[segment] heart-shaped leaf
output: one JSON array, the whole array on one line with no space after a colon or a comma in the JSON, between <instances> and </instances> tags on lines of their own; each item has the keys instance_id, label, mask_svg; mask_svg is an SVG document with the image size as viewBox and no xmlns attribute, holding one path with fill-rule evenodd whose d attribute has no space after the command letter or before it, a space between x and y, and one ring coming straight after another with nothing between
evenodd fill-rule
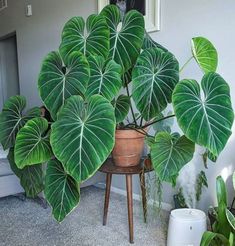
<instances>
[{"instance_id":1,"label":"heart-shaped leaf","mask_svg":"<svg viewBox=\"0 0 235 246\"><path fill-rule=\"evenodd\" d=\"M140 52L142 46L144 35L144 18L142 14L135 10L132 10L127 13L124 18L121 27L119 26L121 18L120 11L117 6L113 5L108 5L102 10L100 15L105 16L108 25L110 30L110 49L109 58L113 60L122 66L124 72L125 71L129 70L135 62Z\"/></svg>"},{"instance_id":2,"label":"heart-shaped leaf","mask_svg":"<svg viewBox=\"0 0 235 246\"><path fill-rule=\"evenodd\" d=\"M25 97L21 96L13 96L5 102L2 113L0 115L0 141L4 149L5 150L9 148L14 146L15 142L16 136L21 127L23 127L26 122L30 119L41 116L40 115L40 109L38 108L34 108L29 111L25 114L23 112L26 106L26 101Z\"/></svg>"},{"instance_id":3,"label":"heart-shaped leaf","mask_svg":"<svg viewBox=\"0 0 235 246\"><path fill-rule=\"evenodd\" d=\"M103 56L105 59L109 53L109 43L110 45L109 38L110 33L105 18L102 16L96 15L92 14L94 15L89 16L86 23L82 17L75 17L71 19L65 24L62 35L62 43L60 47L60 51L65 59L68 55L74 51L79 51L88 57L90 55L96 55ZM86 25L86 31L84 30Z\"/></svg>"},{"instance_id":4,"label":"heart-shaped leaf","mask_svg":"<svg viewBox=\"0 0 235 246\"><path fill-rule=\"evenodd\" d=\"M39 75L38 86L41 97L48 110L49 110L53 119L56 120L58 111L60 107L64 105L66 99L72 95L84 95L87 88L90 72L88 63L85 57L79 52L74 52L69 55L66 59L62 59L62 58L58 52L50 52L47 56L43 61L41 71Z\"/></svg>"},{"instance_id":5,"label":"heart-shaped leaf","mask_svg":"<svg viewBox=\"0 0 235 246\"><path fill-rule=\"evenodd\" d=\"M156 48L147 49L142 52L138 59L135 67L132 74L133 88L132 95L135 102L137 108L141 113L145 120L150 120L155 117L163 110L167 107L167 104L171 102L172 93L175 87L179 80L179 66L178 62L172 54L168 52L165 52L160 49Z\"/></svg>"},{"instance_id":6,"label":"heart-shaped leaf","mask_svg":"<svg viewBox=\"0 0 235 246\"><path fill-rule=\"evenodd\" d=\"M173 177L178 174L182 167L190 161L193 157L195 146L193 142L192 142L184 136L180 137L175 134L171 134L167 132L161 132L156 135L154 143L150 145L151 153L151 159L155 170L158 176L162 181L171 182Z\"/></svg>"},{"instance_id":7,"label":"heart-shaped leaf","mask_svg":"<svg viewBox=\"0 0 235 246\"><path fill-rule=\"evenodd\" d=\"M195 59L201 68L205 73L211 72L215 72L217 68L218 61L218 57L216 49L210 41L203 37L196 37L192 39L192 52Z\"/></svg>"},{"instance_id":8,"label":"heart-shaped leaf","mask_svg":"<svg viewBox=\"0 0 235 246\"><path fill-rule=\"evenodd\" d=\"M231 129L234 117L234 115L231 104L230 93L229 86L221 76L213 72L205 75L202 80L201 87L204 94L202 98L199 84L194 80L182 80L176 87L173 94L173 104L178 123L184 133L189 139L198 144L207 148L213 155L218 156L225 146L229 137L231 134Z\"/></svg>"},{"instance_id":9,"label":"heart-shaped leaf","mask_svg":"<svg viewBox=\"0 0 235 246\"><path fill-rule=\"evenodd\" d=\"M60 222L79 204L80 198L80 188L78 183L64 171L62 164L57 160L50 160L47 165L47 168L45 182L45 195L47 200L51 206L53 210L53 214L55 219Z\"/></svg>"},{"instance_id":10,"label":"heart-shaped leaf","mask_svg":"<svg viewBox=\"0 0 235 246\"><path fill-rule=\"evenodd\" d=\"M233 214L227 209L226 210L226 216L229 223L233 230L235 231L235 218Z\"/></svg>"},{"instance_id":11,"label":"heart-shaped leaf","mask_svg":"<svg viewBox=\"0 0 235 246\"><path fill-rule=\"evenodd\" d=\"M16 140L15 149L15 160L17 167L22 169L26 166L41 163L47 162L51 158L53 154L50 145L49 134L47 133L48 127L48 123L46 119L42 118L35 118L28 121L22 129L18 132Z\"/></svg>"},{"instance_id":12,"label":"heart-shaped leaf","mask_svg":"<svg viewBox=\"0 0 235 246\"><path fill-rule=\"evenodd\" d=\"M130 98L128 96L124 95L120 95L117 99L113 101L113 105L115 109L115 113L116 121L117 124L123 121L128 114L130 107Z\"/></svg>"},{"instance_id":13,"label":"heart-shaped leaf","mask_svg":"<svg viewBox=\"0 0 235 246\"><path fill-rule=\"evenodd\" d=\"M121 73L122 70L120 65L113 61L112 60L107 63L106 62L106 61L103 57L99 56L89 56L88 61L90 66L90 70L91 72L87 90L86 95L88 98L95 94L99 94L103 96L109 100L110 102L118 93L122 86Z\"/></svg>"},{"instance_id":14,"label":"heart-shaped leaf","mask_svg":"<svg viewBox=\"0 0 235 246\"><path fill-rule=\"evenodd\" d=\"M164 47L153 40L150 35L146 32L145 31L144 39L142 47L143 50L151 48L158 48L164 51L165 52L169 51Z\"/></svg>"},{"instance_id":15,"label":"heart-shaped leaf","mask_svg":"<svg viewBox=\"0 0 235 246\"><path fill-rule=\"evenodd\" d=\"M10 164L12 170L15 174L20 180L21 185L24 189L27 197L31 198L35 198L44 188L43 176L42 165L39 164L31 166L28 166L22 169L19 169L16 164L14 158L14 150L12 147L9 151L8 157L7 157Z\"/></svg>"},{"instance_id":16,"label":"heart-shaped leaf","mask_svg":"<svg viewBox=\"0 0 235 246\"><path fill-rule=\"evenodd\" d=\"M52 125L51 140L51 145L56 156L62 163L67 173L73 177L77 182L81 183L93 175L99 168L107 158L112 150L114 145L114 135L116 122L115 121L114 109L108 100L99 95L94 95L86 102L79 96L73 96L68 99L64 107L60 112L58 116L58 120Z\"/></svg>"}]
</instances>

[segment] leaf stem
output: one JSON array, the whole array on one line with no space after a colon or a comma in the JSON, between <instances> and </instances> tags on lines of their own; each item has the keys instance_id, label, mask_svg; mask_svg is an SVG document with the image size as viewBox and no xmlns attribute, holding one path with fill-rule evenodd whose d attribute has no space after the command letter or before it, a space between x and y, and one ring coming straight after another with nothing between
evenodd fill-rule
<instances>
[{"instance_id":1,"label":"leaf stem","mask_svg":"<svg viewBox=\"0 0 235 246\"><path fill-rule=\"evenodd\" d=\"M185 67L189 64L194 57L192 55L185 63L179 71L181 73Z\"/></svg>"},{"instance_id":2,"label":"leaf stem","mask_svg":"<svg viewBox=\"0 0 235 246\"><path fill-rule=\"evenodd\" d=\"M170 115L157 120L155 120L143 126L141 126L141 129L145 128L154 124L163 120L173 117L175 117L174 113L173 115Z\"/></svg>"}]
</instances>

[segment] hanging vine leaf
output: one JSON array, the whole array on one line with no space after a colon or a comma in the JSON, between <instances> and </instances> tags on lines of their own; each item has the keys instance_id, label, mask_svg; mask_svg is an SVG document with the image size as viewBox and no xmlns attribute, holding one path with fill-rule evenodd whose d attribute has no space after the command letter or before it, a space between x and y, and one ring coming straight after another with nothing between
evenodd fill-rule
<instances>
[{"instance_id":1,"label":"hanging vine leaf","mask_svg":"<svg viewBox=\"0 0 235 246\"><path fill-rule=\"evenodd\" d=\"M164 52L156 47L152 49L148 49L143 51L139 57L136 64L132 74L133 87L132 92L133 99L135 102L137 108L141 113L145 120L148 121L157 116L160 112L166 108L168 103L171 103L172 93L175 87L179 80L179 66L178 62L172 54L168 52Z\"/></svg>"},{"instance_id":2,"label":"hanging vine leaf","mask_svg":"<svg viewBox=\"0 0 235 246\"><path fill-rule=\"evenodd\" d=\"M0 115L0 141L4 149L5 150L9 148L14 146L15 142L16 136L21 127L23 127L26 122L30 119L41 116L40 115L40 109L38 108L34 108L29 111L25 114L23 112L26 106L26 101L25 97L21 96L15 96L11 97L5 102L2 113Z\"/></svg>"},{"instance_id":3,"label":"hanging vine leaf","mask_svg":"<svg viewBox=\"0 0 235 246\"><path fill-rule=\"evenodd\" d=\"M116 122L115 121L114 110L111 104L106 99L99 95L94 95L86 102L79 96L73 96L68 99L64 107L59 114L58 119L52 126L51 139L51 145L56 156L62 163L67 173L73 177L77 182L81 183L93 175L108 157L114 146L114 135Z\"/></svg>"},{"instance_id":4,"label":"hanging vine leaf","mask_svg":"<svg viewBox=\"0 0 235 246\"><path fill-rule=\"evenodd\" d=\"M85 57L79 52L74 52L69 55L66 59L62 59L62 58L58 52L50 52L47 56L43 61L41 71L39 75L38 86L41 97L48 110L49 110L53 119L56 120L58 111L60 107L64 105L66 99L72 95L84 95L87 88L90 72L88 63Z\"/></svg>"},{"instance_id":5,"label":"hanging vine leaf","mask_svg":"<svg viewBox=\"0 0 235 246\"><path fill-rule=\"evenodd\" d=\"M121 95L117 98L118 99L113 101L113 105L115 109L115 113L116 121L117 124L123 121L128 114L130 107L130 99L128 96L124 95Z\"/></svg>"},{"instance_id":6,"label":"hanging vine leaf","mask_svg":"<svg viewBox=\"0 0 235 246\"><path fill-rule=\"evenodd\" d=\"M31 166L28 166L22 169L19 169L15 163L14 156L14 150L12 147L9 151L8 157L7 157L10 164L12 170L15 174L20 180L21 185L25 191L27 197L32 198L36 198L39 193L43 191L44 187L43 176L42 165L40 164L35 165Z\"/></svg>"},{"instance_id":7,"label":"hanging vine leaf","mask_svg":"<svg viewBox=\"0 0 235 246\"><path fill-rule=\"evenodd\" d=\"M46 119L42 118L35 118L28 121L22 129L18 132L16 140L15 149L15 161L18 168L24 168L25 166L32 165L39 163L43 163L47 161L51 158L53 154L50 145L49 133L47 133L48 127L48 123Z\"/></svg>"},{"instance_id":8,"label":"hanging vine leaf","mask_svg":"<svg viewBox=\"0 0 235 246\"><path fill-rule=\"evenodd\" d=\"M50 160L47 165L46 177L45 182L45 195L47 200L51 206L53 210L53 214L55 219L60 222L79 204L80 198L80 188L78 183L71 177L66 173L61 163L57 160Z\"/></svg>"},{"instance_id":9,"label":"hanging vine leaf","mask_svg":"<svg viewBox=\"0 0 235 246\"><path fill-rule=\"evenodd\" d=\"M107 63L106 62L106 61L103 57L99 56L91 56L87 59L90 65L90 70L91 72L87 90L86 95L89 99L92 95L99 94L103 96L110 101L118 94L122 86L121 73L122 70L120 65L113 61L112 60Z\"/></svg>"},{"instance_id":10,"label":"hanging vine leaf","mask_svg":"<svg viewBox=\"0 0 235 246\"><path fill-rule=\"evenodd\" d=\"M169 51L164 47L153 40L149 34L145 31L144 39L142 47L143 50L151 48L158 48L165 52Z\"/></svg>"},{"instance_id":11,"label":"hanging vine leaf","mask_svg":"<svg viewBox=\"0 0 235 246\"><path fill-rule=\"evenodd\" d=\"M217 68L218 61L218 57L216 49L210 41L203 37L196 37L192 39L192 52L195 59L198 64L205 73L211 72L215 72Z\"/></svg>"},{"instance_id":12,"label":"hanging vine leaf","mask_svg":"<svg viewBox=\"0 0 235 246\"><path fill-rule=\"evenodd\" d=\"M183 80L177 85L173 94L173 104L176 117L179 125L187 137L194 142L207 148L213 155L218 156L225 146L229 137L231 134L231 129L234 117L234 115L231 104L229 86L221 76L215 73L208 73L202 78L201 87L204 94L204 99L202 98L199 84L194 80Z\"/></svg>"},{"instance_id":13,"label":"hanging vine leaf","mask_svg":"<svg viewBox=\"0 0 235 246\"><path fill-rule=\"evenodd\" d=\"M144 35L144 19L142 14L135 10L132 10L127 13L124 18L121 27L119 26L121 18L120 11L117 6L113 5L108 5L102 10L100 15L105 17L110 31L110 49L109 58L113 60L122 66L124 72L131 68L135 62L140 52L142 46Z\"/></svg>"},{"instance_id":14,"label":"hanging vine leaf","mask_svg":"<svg viewBox=\"0 0 235 246\"><path fill-rule=\"evenodd\" d=\"M110 33L105 18L102 16L93 14L88 17L86 24L82 17L74 17L67 22L64 27L62 34L62 42L60 48L61 53L65 58L74 51L78 51L82 52L85 56L94 55L98 55L107 58L109 51L109 37ZM85 29L86 26L86 31Z\"/></svg>"},{"instance_id":15,"label":"hanging vine leaf","mask_svg":"<svg viewBox=\"0 0 235 246\"><path fill-rule=\"evenodd\" d=\"M184 136L181 137L177 134L171 134L167 132L161 132L156 135L154 143L150 145L151 157L152 162L155 170L158 176L162 181L171 182L173 177L176 176L183 166L187 164L193 157L195 146L193 142L192 142Z\"/></svg>"}]
</instances>

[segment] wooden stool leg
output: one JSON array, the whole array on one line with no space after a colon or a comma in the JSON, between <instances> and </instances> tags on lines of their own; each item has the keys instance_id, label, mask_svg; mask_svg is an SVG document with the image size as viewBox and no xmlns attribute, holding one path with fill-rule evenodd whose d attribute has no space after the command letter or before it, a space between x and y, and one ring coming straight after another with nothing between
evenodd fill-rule
<instances>
[{"instance_id":1,"label":"wooden stool leg","mask_svg":"<svg viewBox=\"0 0 235 246\"><path fill-rule=\"evenodd\" d=\"M143 172L141 172L139 176L140 178L140 183L142 195L142 203L143 209L144 221L146 224L147 220L147 202L146 193L145 178L145 173Z\"/></svg>"},{"instance_id":2,"label":"wooden stool leg","mask_svg":"<svg viewBox=\"0 0 235 246\"><path fill-rule=\"evenodd\" d=\"M132 175L128 175L130 174L126 175L126 179L127 195L128 209L128 213L129 229L129 237L130 243L134 243L133 238L133 206L132 189Z\"/></svg>"},{"instance_id":3,"label":"wooden stool leg","mask_svg":"<svg viewBox=\"0 0 235 246\"><path fill-rule=\"evenodd\" d=\"M106 176L106 188L105 197L104 208L103 221L103 225L105 226L107 222L107 218L109 203L110 195L110 191L112 178L112 174L110 173L109 172Z\"/></svg>"}]
</instances>

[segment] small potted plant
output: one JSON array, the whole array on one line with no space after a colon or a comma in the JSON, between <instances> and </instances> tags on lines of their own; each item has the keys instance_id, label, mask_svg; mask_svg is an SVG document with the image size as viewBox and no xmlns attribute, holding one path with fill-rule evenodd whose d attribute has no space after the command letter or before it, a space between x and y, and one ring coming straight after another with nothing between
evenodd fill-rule
<instances>
[{"instance_id":1,"label":"small potted plant","mask_svg":"<svg viewBox=\"0 0 235 246\"><path fill-rule=\"evenodd\" d=\"M209 216L211 223L211 227L212 231L209 231L205 232L202 238L201 242L201 246L207 246L211 245L214 246L226 245L230 246L234 246L235 240L235 219L234 210L228 209L227 206L227 192L225 183L222 177L218 176L216 180L216 185L217 197L218 207L214 208L213 209L213 215L209 209Z\"/></svg>"},{"instance_id":2,"label":"small potted plant","mask_svg":"<svg viewBox=\"0 0 235 246\"><path fill-rule=\"evenodd\" d=\"M59 49L48 54L43 61L38 80L38 90L44 105L50 113L50 121L40 115L40 108L34 108L26 112L26 99L22 96L11 97L5 104L0 117L0 141L5 149L10 149L8 158L14 171L19 177L28 195L33 196L44 190L45 196L52 208L54 217L60 222L80 203L80 185L95 174L112 152L116 165L138 165L142 154L145 137L150 144L150 153L152 165L160 181L172 182L183 166L193 158L196 143L203 146L213 155L218 156L225 146L230 136L234 115L231 104L229 84L216 72L217 64L217 51L210 41L202 37L192 38L192 57L180 68L176 57L168 50L154 41L145 31L144 16L136 10L129 11L122 19L119 9L114 5L108 5L98 15L92 14L86 21L81 17L74 17L65 24ZM180 80L180 71L194 58L203 72L202 82L191 79ZM155 123L175 117L183 135L166 131L158 131L153 134L147 133ZM159 118L159 114L172 103L174 113ZM44 182L43 163L48 163ZM120 94L121 89L125 90L126 94ZM139 112L137 117L134 108ZM129 109L132 117L128 117ZM200 93L204 93L203 99Z\"/></svg>"}]
</instances>

